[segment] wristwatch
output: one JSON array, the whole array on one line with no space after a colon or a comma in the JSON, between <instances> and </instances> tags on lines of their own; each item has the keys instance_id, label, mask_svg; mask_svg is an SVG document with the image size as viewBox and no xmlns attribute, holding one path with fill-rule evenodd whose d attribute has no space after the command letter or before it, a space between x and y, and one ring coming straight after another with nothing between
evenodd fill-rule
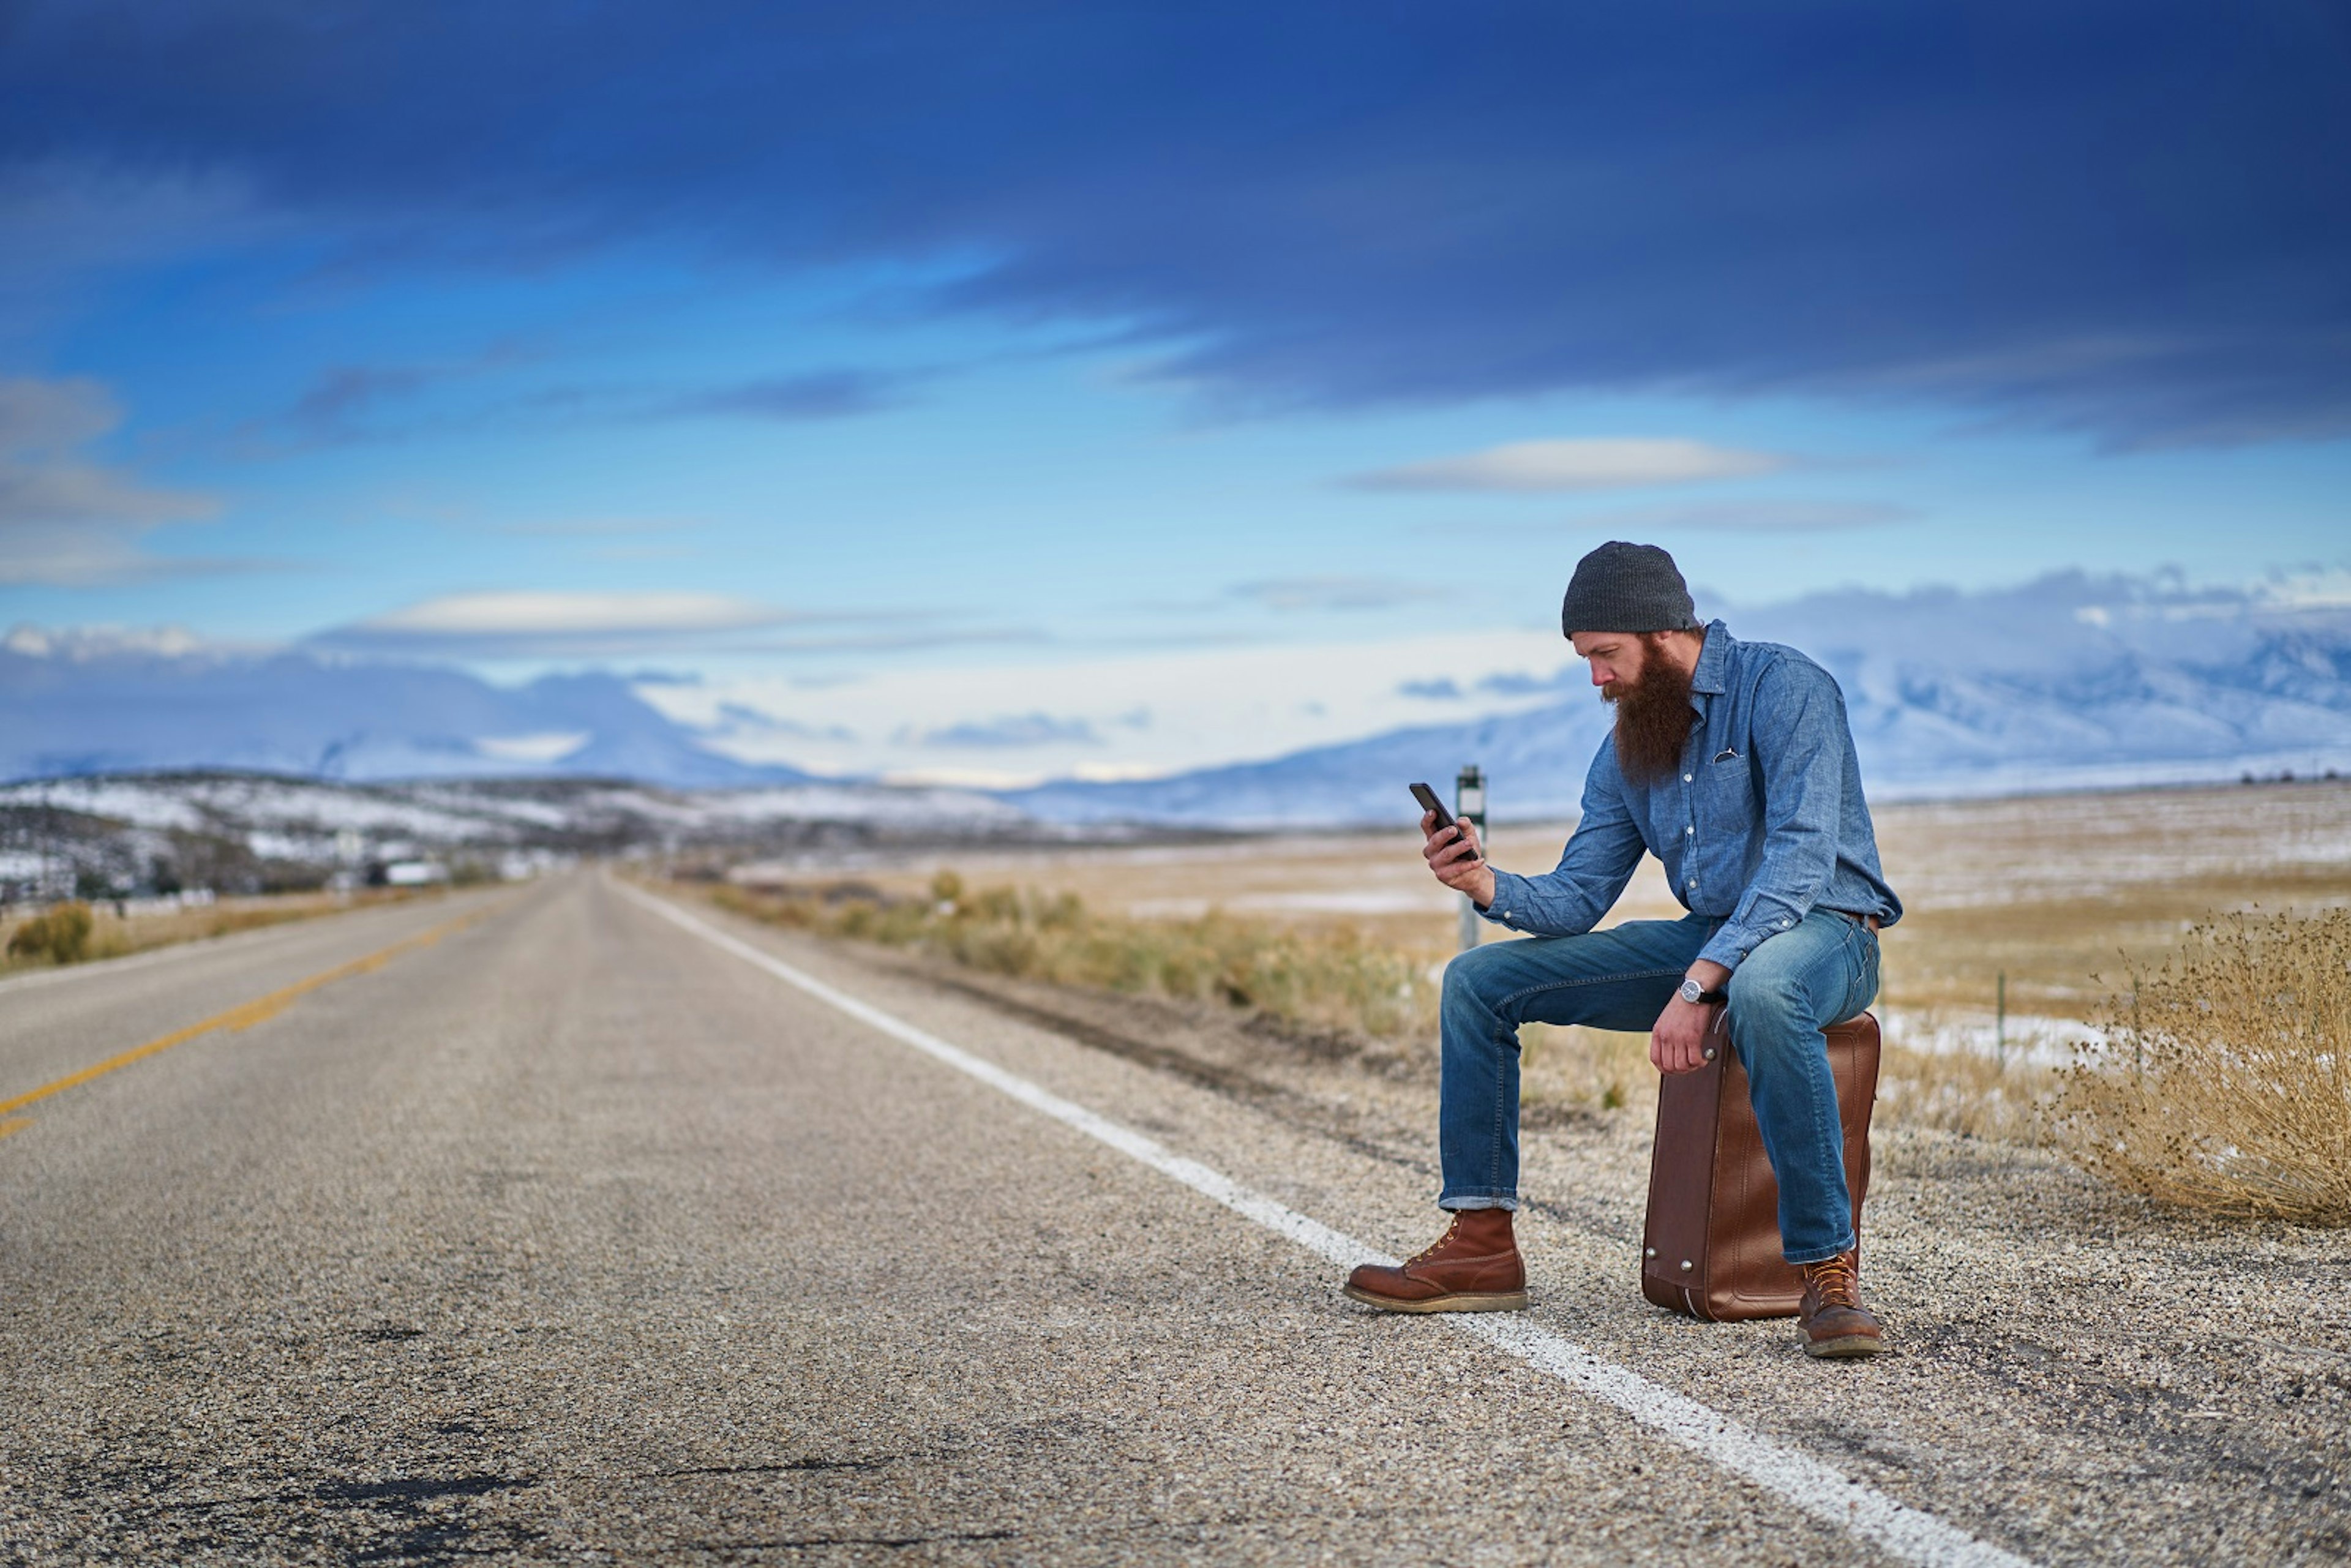
<instances>
[{"instance_id":1,"label":"wristwatch","mask_svg":"<svg viewBox=\"0 0 2351 1568\"><path fill-rule=\"evenodd\" d=\"M1727 1001L1727 990L1705 990L1694 977L1686 977L1679 987L1677 993L1682 1001L1695 1005L1719 1005Z\"/></svg>"}]
</instances>

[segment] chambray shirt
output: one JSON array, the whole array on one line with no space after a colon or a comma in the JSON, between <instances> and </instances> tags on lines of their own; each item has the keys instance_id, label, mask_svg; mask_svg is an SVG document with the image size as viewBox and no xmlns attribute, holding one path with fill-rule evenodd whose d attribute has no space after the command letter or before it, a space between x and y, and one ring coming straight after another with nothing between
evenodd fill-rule
<instances>
[{"instance_id":1,"label":"chambray shirt","mask_svg":"<svg viewBox=\"0 0 2351 1568\"><path fill-rule=\"evenodd\" d=\"M1620 771L1612 737L1602 745L1587 776L1580 818L1555 871L1532 877L1496 870L1496 889L1485 916L1512 929L1544 936L1579 935L1592 930L1616 902L1646 851L1658 855L1679 901L1693 914L1724 921L1698 956L1734 969L1759 944L1823 907L1895 923L1902 906L1884 879L1841 692L1829 673L1792 647L1739 641L1719 620L1709 624L1693 676L1691 704L1699 715L1676 772L1652 784L1634 783Z\"/></svg>"}]
</instances>

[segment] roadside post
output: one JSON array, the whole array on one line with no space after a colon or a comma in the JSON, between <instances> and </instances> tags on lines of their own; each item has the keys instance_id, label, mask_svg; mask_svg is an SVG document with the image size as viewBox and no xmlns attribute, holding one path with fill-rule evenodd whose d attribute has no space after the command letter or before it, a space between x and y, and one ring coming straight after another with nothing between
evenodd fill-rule
<instances>
[{"instance_id":1,"label":"roadside post","mask_svg":"<svg viewBox=\"0 0 2351 1568\"><path fill-rule=\"evenodd\" d=\"M1999 1069L2004 1074L2006 1051L2006 996L2005 971L1998 971L1996 995L1996 1058Z\"/></svg>"},{"instance_id":2,"label":"roadside post","mask_svg":"<svg viewBox=\"0 0 2351 1568\"><path fill-rule=\"evenodd\" d=\"M1457 778L1454 815L1473 824L1483 852L1487 823L1485 779L1479 768L1474 764L1463 766ZM1463 952L1479 946L1483 923L1471 899L1467 894L1460 894L1458 947Z\"/></svg>"}]
</instances>

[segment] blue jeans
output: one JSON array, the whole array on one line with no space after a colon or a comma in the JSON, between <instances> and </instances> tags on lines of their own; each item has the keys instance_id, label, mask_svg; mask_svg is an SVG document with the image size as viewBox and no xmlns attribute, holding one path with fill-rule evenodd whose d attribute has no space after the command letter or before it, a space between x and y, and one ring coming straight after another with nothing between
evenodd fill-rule
<instances>
[{"instance_id":1,"label":"blue jeans","mask_svg":"<svg viewBox=\"0 0 2351 1568\"><path fill-rule=\"evenodd\" d=\"M1649 1031L1719 922L1693 915L1680 920L1630 922L1587 935L1508 941L1471 949L1447 964L1443 991L1440 1145L1445 1209L1518 1207L1519 1025L1531 1021L1634 1032ZM1728 987L1730 1035L1750 1079L1752 1103L1779 1189L1779 1220L1786 1260L1800 1264L1834 1257L1855 1244L1834 1084L1826 1052L1824 1029L1865 1010L1877 991L1879 962L1877 936L1851 915L1817 908L1792 928L1763 940L1736 969Z\"/></svg>"}]
</instances>

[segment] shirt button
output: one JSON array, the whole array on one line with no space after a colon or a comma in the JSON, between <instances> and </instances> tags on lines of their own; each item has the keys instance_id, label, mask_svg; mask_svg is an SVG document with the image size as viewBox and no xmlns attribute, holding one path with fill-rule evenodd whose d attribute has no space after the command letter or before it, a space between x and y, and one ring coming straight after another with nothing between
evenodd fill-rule
<instances>
[{"instance_id":1,"label":"shirt button","mask_svg":"<svg viewBox=\"0 0 2351 1568\"><path fill-rule=\"evenodd\" d=\"M1694 835L1694 825L1689 826L1686 826L1686 835Z\"/></svg>"},{"instance_id":2,"label":"shirt button","mask_svg":"<svg viewBox=\"0 0 2351 1568\"><path fill-rule=\"evenodd\" d=\"M1687 774L1684 777L1684 783L1689 783L1693 781L1693 776Z\"/></svg>"}]
</instances>

